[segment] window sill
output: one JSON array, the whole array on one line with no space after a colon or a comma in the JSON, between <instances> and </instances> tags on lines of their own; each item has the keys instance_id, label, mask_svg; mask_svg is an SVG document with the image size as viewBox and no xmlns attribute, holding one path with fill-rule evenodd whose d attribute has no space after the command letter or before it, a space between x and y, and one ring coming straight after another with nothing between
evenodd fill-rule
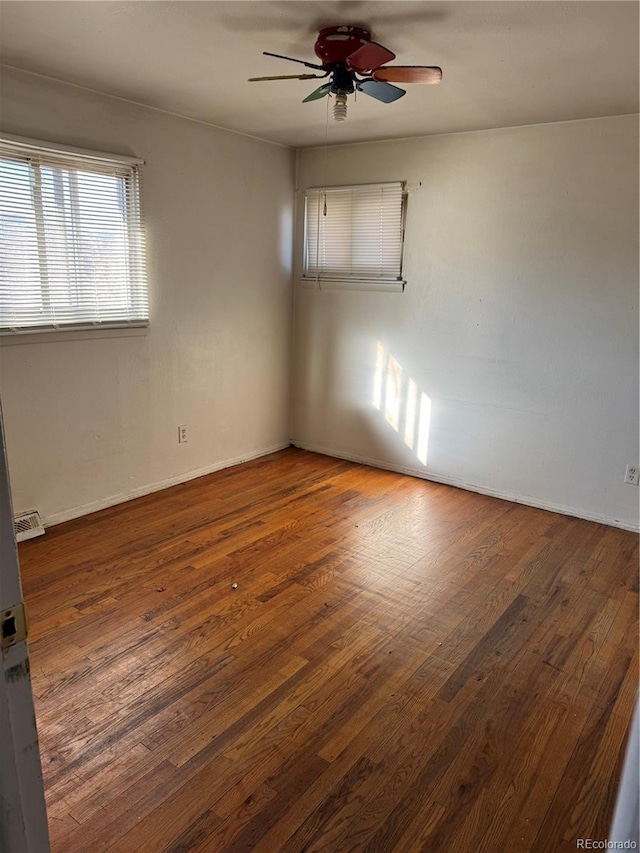
<instances>
[{"instance_id":1,"label":"window sill","mask_svg":"<svg viewBox=\"0 0 640 853\"><path fill-rule=\"evenodd\" d=\"M388 281L366 280L346 280L310 279L300 278L300 286L306 289L310 289L322 291L335 290L393 292L404 292L406 281Z\"/></svg>"},{"instance_id":2,"label":"window sill","mask_svg":"<svg viewBox=\"0 0 640 853\"><path fill-rule=\"evenodd\" d=\"M137 324L128 324L124 326L94 326L61 328L57 329L45 328L38 330L31 329L23 331L12 332L6 331L0 332L0 346L25 345L25 344L61 342L82 340L136 337L144 336L148 333L149 322L141 322Z\"/></svg>"}]
</instances>

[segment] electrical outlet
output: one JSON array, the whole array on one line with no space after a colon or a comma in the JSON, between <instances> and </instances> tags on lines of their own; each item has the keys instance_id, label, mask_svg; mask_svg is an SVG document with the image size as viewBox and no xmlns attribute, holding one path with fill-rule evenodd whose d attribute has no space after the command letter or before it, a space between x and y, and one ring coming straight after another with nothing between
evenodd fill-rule
<instances>
[{"instance_id":1,"label":"electrical outlet","mask_svg":"<svg viewBox=\"0 0 640 853\"><path fill-rule=\"evenodd\" d=\"M638 465L628 464L626 468L624 480L625 483L637 486L639 485L639 469Z\"/></svg>"},{"instance_id":2,"label":"electrical outlet","mask_svg":"<svg viewBox=\"0 0 640 853\"><path fill-rule=\"evenodd\" d=\"M178 427L178 443L187 443L188 439L187 427L186 425L182 425Z\"/></svg>"}]
</instances>

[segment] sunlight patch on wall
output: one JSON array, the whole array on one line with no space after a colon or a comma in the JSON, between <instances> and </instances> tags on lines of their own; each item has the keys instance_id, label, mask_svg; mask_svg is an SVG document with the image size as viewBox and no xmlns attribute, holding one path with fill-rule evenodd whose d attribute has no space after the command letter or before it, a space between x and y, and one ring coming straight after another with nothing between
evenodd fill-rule
<instances>
[{"instance_id":1,"label":"sunlight patch on wall","mask_svg":"<svg viewBox=\"0 0 640 853\"><path fill-rule=\"evenodd\" d=\"M399 433L404 413L404 428L403 433L404 443L411 451L415 450L416 456L423 466L427 467L431 418L431 399L425 392L421 392L415 380L409 377L404 389L403 384L403 367L393 356L387 354L382 343L378 340L376 348L376 357L373 390L373 407L381 412L384 400L384 418L395 431Z\"/></svg>"},{"instance_id":2,"label":"sunlight patch on wall","mask_svg":"<svg viewBox=\"0 0 640 853\"><path fill-rule=\"evenodd\" d=\"M418 387L414 380L410 378L408 381L406 401L406 411L404 437L404 441L408 448L413 450L414 446L416 422L416 411L418 391Z\"/></svg>"},{"instance_id":3,"label":"sunlight patch on wall","mask_svg":"<svg viewBox=\"0 0 640 853\"><path fill-rule=\"evenodd\" d=\"M397 433L399 427L402 381L402 367L391 355L388 360L385 402L385 417L388 422Z\"/></svg>"},{"instance_id":4,"label":"sunlight patch on wall","mask_svg":"<svg viewBox=\"0 0 640 853\"><path fill-rule=\"evenodd\" d=\"M420 411L420 416L418 432L418 437L417 456L420 462L427 467L431 413L431 400L424 392L421 394Z\"/></svg>"}]
</instances>

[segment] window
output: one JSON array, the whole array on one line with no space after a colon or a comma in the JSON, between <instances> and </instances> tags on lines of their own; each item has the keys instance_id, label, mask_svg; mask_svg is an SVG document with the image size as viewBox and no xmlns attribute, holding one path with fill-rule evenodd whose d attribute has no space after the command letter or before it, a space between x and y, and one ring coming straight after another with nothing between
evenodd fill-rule
<instances>
[{"instance_id":1,"label":"window","mask_svg":"<svg viewBox=\"0 0 640 853\"><path fill-rule=\"evenodd\" d=\"M91 328L147 325L149 315L139 195L138 160L98 154L80 154L32 142L0 139L0 335L68 328Z\"/></svg>"},{"instance_id":2,"label":"window","mask_svg":"<svg viewBox=\"0 0 640 853\"><path fill-rule=\"evenodd\" d=\"M305 239L304 280L337 286L389 289L403 289L402 264L405 205L406 196L403 183L390 183L308 189L305 195Z\"/></svg>"}]
</instances>

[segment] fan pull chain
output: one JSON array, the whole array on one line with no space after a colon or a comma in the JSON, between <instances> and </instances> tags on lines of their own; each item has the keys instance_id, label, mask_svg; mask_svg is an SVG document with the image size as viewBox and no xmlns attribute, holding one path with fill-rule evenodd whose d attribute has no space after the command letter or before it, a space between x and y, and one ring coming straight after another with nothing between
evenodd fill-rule
<instances>
[{"instance_id":1,"label":"fan pull chain","mask_svg":"<svg viewBox=\"0 0 640 853\"><path fill-rule=\"evenodd\" d=\"M324 164L323 168L324 174L324 179L323 183L324 187L324 198L323 215L327 217L327 198L326 194L327 174L328 150L329 115L329 105L330 95L327 97L326 108L325 136L324 157Z\"/></svg>"},{"instance_id":2,"label":"fan pull chain","mask_svg":"<svg viewBox=\"0 0 640 853\"><path fill-rule=\"evenodd\" d=\"M329 104L330 96L328 95L326 101L325 136L324 154L323 175L323 209L322 216L327 217L327 195L326 191L327 175L328 136L329 120ZM320 267L320 203L318 198L316 232L316 289L320 292L322 289L319 275Z\"/></svg>"}]
</instances>

